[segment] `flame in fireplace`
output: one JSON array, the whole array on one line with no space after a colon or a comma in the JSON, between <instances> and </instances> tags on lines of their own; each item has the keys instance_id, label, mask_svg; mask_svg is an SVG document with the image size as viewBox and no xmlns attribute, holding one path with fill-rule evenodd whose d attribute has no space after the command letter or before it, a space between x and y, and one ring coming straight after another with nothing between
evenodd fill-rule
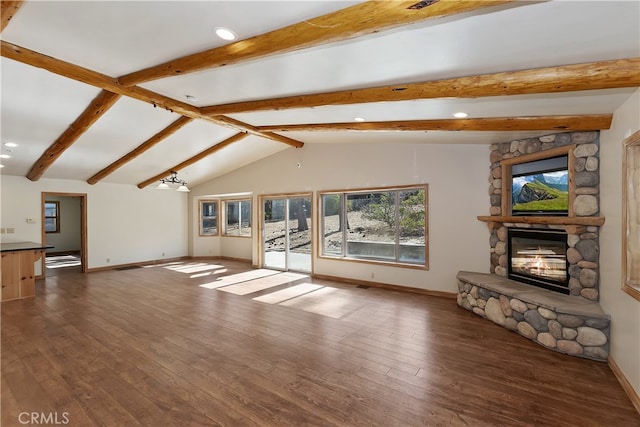
<instances>
[{"instance_id":1,"label":"flame in fireplace","mask_svg":"<svg viewBox=\"0 0 640 427\"><path fill-rule=\"evenodd\" d=\"M552 250L542 247L535 248L531 247L522 249L516 253L520 256L512 258L512 264L515 270L531 276L541 277L559 280L564 278L566 273L565 268L565 256L556 254Z\"/></svg>"},{"instance_id":2,"label":"flame in fireplace","mask_svg":"<svg viewBox=\"0 0 640 427\"><path fill-rule=\"evenodd\" d=\"M562 233L535 231L509 230L509 239L508 275L511 279L543 287L558 287L565 291L568 284L568 277L567 273L568 265L567 261L566 236Z\"/></svg>"},{"instance_id":3,"label":"flame in fireplace","mask_svg":"<svg viewBox=\"0 0 640 427\"><path fill-rule=\"evenodd\" d=\"M528 263L527 268L530 274L544 275L549 270L551 270L551 266L545 261L545 259L540 256L536 256Z\"/></svg>"}]
</instances>

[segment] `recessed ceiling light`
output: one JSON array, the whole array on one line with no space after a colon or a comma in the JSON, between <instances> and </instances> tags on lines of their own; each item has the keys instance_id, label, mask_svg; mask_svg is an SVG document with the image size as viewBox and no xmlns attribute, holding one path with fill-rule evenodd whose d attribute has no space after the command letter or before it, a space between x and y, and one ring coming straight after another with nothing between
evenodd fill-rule
<instances>
[{"instance_id":1,"label":"recessed ceiling light","mask_svg":"<svg viewBox=\"0 0 640 427\"><path fill-rule=\"evenodd\" d=\"M365 120L365 119L361 117L358 117L354 118L354 121L360 122L364 122Z\"/></svg>"},{"instance_id":2,"label":"recessed ceiling light","mask_svg":"<svg viewBox=\"0 0 640 427\"><path fill-rule=\"evenodd\" d=\"M9 147L13 148L18 146L18 144L12 142L8 142L3 144L7 147Z\"/></svg>"},{"instance_id":3,"label":"recessed ceiling light","mask_svg":"<svg viewBox=\"0 0 640 427\"><path fill-rule=\"evenodd\" d=\"M217 27L215 30L216 35L221 38L221 39L230 41L231 40L235 40L237 36L234 32L226 28L222 27Z\"/></svg>"},{"instance_id":4,"label":"recessed ceiling light","mask_svg":"<svg viewBox=\"0 0 640 427\"><path fill-rule=\"evenodd\" d=\"M7 154L0 154L0 158L6 159L11 158L11 156Z\"/></svg>"},{"instance_id":5,"label":"recessed ceiling light","mask_svg":"<svg viewBox=\"0 0 640 427\"><path fill-rule=\"evenodd\" d=\"M459 118L464 118L468 117L468 114L464 112L457 112L453 114L454 117Z\"/></svg>"},{"instance_id":6,"label":"recessed ceiling light","mask_svg":"<svg viewBox=\"0 0 640 427\"><path fill-rule=\"evenodd\" d=\"M191 95L185 95L186 100L192 102L193 102L197 101L197 98L195 96Z\"/></svg>"}]
</instances>

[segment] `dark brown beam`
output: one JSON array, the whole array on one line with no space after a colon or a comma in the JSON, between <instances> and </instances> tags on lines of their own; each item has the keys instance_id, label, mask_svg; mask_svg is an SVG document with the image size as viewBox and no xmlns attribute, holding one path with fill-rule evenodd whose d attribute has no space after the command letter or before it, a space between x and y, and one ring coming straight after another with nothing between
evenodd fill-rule
<instances>
[{"instance_id":1,"label":"dark brown beam","mask_svg":"<svg viewBox=\"0 0 640 427\"><path fill-rule=\"evenodd\" d=\"M300 148L304 145L302 142L267 131L268 132L262 131L257 127L247 124L226 116L215 116L211 118L216 120L219 124L226 125L231 128L240 129L246 132L259 136L272 139L278 142L281 142L292 146L296 148Z\"/></svg>"},{"instance_id":2,"label":"dark brown beam","mask_svg":"<svg viewBox=\"0 0 640 427\"><path fill-rule=\"evenodd\" d=\"M518 4L512 0L485 1L462 1L440 0L422 8L410 8L418 2L414 1L380 1L374 0L354 5L335 12L301 22L247 39L179 58L142 70L128 74L119 78L121 85L128 86L161 78L185 74L209 68L218 67L261 58L271 55L285 53L362 36L397 27L403 26L433 18L440 18L509 3Z\"/></svg>"},{"instance_id":3,"label":"dark brown beam","mask_svg":"<svg viewBox=\"0 0 640 427\"><path fill-rule=\"evenodd\" d=\"M1 0L0 13L1 17L0 22L0 32L4 31L8 24L18 11L24 2L22 1L11 1Z\"/></svg>"},{"instance_id":4,"label":"dark brown beam","mask_svg":"<svg viewBox=\"0 0 640 427\"><path fill-rule=\"evenodd\" d=\"M246 132L241 132L201 152L177 165L145 181L138 184L138 188L142 189L156 181L169 176L172 171L178 171L193 164L226 147L248 136Z\"/></svg>"},{"instance_id":5,"label":"dark brown beam","mask_svg":"<svg viewBox=\"0 0 640 427\"><path fill-rule=\"evenodd\" d=\"M589 90L640 87L640 58L624 59L514 71L414 83L304 95L292 96L203 107L201 113L212 116L255 111L277 110L323 106L441 98L465 98L567 92Z\"/></svg>"},{"instance_id":6,"label":"dark brown beam","mask_svg":"<svg viewBox=\"0 0 640 427\"><path fill-rule=\"evenodd\" d=\"M374 122L357 122L283 125L261 126L257 128L263 132L311 131L525 131L548 130L576 131L610 129L612 114L598 115L546 116L485 118L421 120Z\"/></svg>"},{"instance_id":7,"label":"dark brown beam","mask_svg":"<svg viewBox=\"0 0 640 427\"><path fill-rule=\"evenodd\" d=\"M81 135L107 111L115 104L121 95L102 90L100 93L83 112L58 138L41 156L32 167L26 177L32 181L40 179L43 174L65 150L69 148Z\"/></svg>"},{"instance_id":8,"label":"dark brown beam","mask_svg":"<svg viewBox=\"0 0 640 427\"><path fill-rule=\"evenodd\" d=\"M183 116L178 119L127 154L109 165L88 179L87 182L92 185L98 182L121 167L125 164L137 157L163 140L174 133L185 125L191 122L193 118Z\"/></svg>"},{"instance_id":9,"label":"dark brown beam","mask_svg":"<svg viewBox=\"0 0 640 427\"><path fill-rule=\"evenodd\" d=\"M198 108L139 87L123 87L114 78L74 64L36 52L26 48L9 43L3 40L1 44L1 56L51 72L104 90L133 98L182 115L194 118L203 118Z\"/></svg>"},{"instance_id":10,"label":"dark brown beam","mask_svg":"<svg viewBox=\"0 0 640 427\"><path fill-rule=\"evenodd\" d=\"M250 125L237 120L230 119L227 121L225 117L218 117L214 118L201 113L199 108L137 86L125 87L121 85L112 77L24 48L4 41L0 41L1 51L1 56L29 65L46 70L53 73L115 93L139 100L184 116L206 120L216 124L234 128L241 131L248 131L262 137L291 145L300 146L305 145L301 142L274 134L262 134Z\"/></svg>"}]
</instances>

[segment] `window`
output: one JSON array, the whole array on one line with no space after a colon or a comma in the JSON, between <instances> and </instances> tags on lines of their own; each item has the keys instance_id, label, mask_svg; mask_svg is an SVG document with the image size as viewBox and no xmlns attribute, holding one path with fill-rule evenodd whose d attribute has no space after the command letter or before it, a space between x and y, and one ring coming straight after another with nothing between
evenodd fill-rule
<instances>
[{"instance_id":1,"label":"window","mask_svg":"<svg viewBox=\"0 0 640 427\"><path fill-rule=\"evenodd\" d=\"M251 237L251 200L240 200L238 201L225 201L225 225L224 234L228 236L240 236Z\"/></svg>"},{"instance_id":2,"label":"window","mask_svg":"<svg viewBox=\"0 0 640 427\"><path fill-rule=\"evenodd\" d=\"M218 202L209 200L200 200L200 227L199 236L213 236L218 235Z\"/></svg>"},{"instance_id":3,"label":"window","mask_svg":"<svg viewBox=\"0 0 640 427\"><path fill-rule=\"evenodd\" d=\"M622 239L622 289L640 302L640 213L638 209L640 202L640 130L625 140L623 144L624 149L623 158L623 174Z\"/></svg>"},{"instance_id":4,"label":"window","mask_svg":"<svg viewBox=\"0 0 640 427\"><path fill-rule=\"evenodd\" d=\"M348 259L377 261L422 266L427 267L427 248L425 243L427 234L427 185L402 188L378 189L354 192L335 192L321 193L320 198L322 217L322 255L328 257L336 257Z\"/></svg>"},{"instance_id":5,"label":"window","mask_svg":"<svg viewBox=\"0 0 640 427\"><path fill-rule=\"evenodd\" d=\"M44 217L45 231L47 233L60 233L60 210L58 201L45 201L45 213Z\"/></svg>"}]
</instances>

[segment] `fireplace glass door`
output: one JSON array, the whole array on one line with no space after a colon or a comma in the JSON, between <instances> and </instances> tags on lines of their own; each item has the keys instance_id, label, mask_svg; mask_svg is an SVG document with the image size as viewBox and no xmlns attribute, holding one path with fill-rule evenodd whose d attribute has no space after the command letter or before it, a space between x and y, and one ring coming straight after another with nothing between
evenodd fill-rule
<instances>
[{"instance_id":1,"label":"fireplace glass door","mask_svg":"<svg viewBox=\"0 0 640 427\"><path fill-rule=\"evenodd\" d=\"M509 261L508 268L509 278L536 286L564 293L569 295L567 267L567 233L550 230L523 230L509 229Z\"/></svg>"}]
</instances>

